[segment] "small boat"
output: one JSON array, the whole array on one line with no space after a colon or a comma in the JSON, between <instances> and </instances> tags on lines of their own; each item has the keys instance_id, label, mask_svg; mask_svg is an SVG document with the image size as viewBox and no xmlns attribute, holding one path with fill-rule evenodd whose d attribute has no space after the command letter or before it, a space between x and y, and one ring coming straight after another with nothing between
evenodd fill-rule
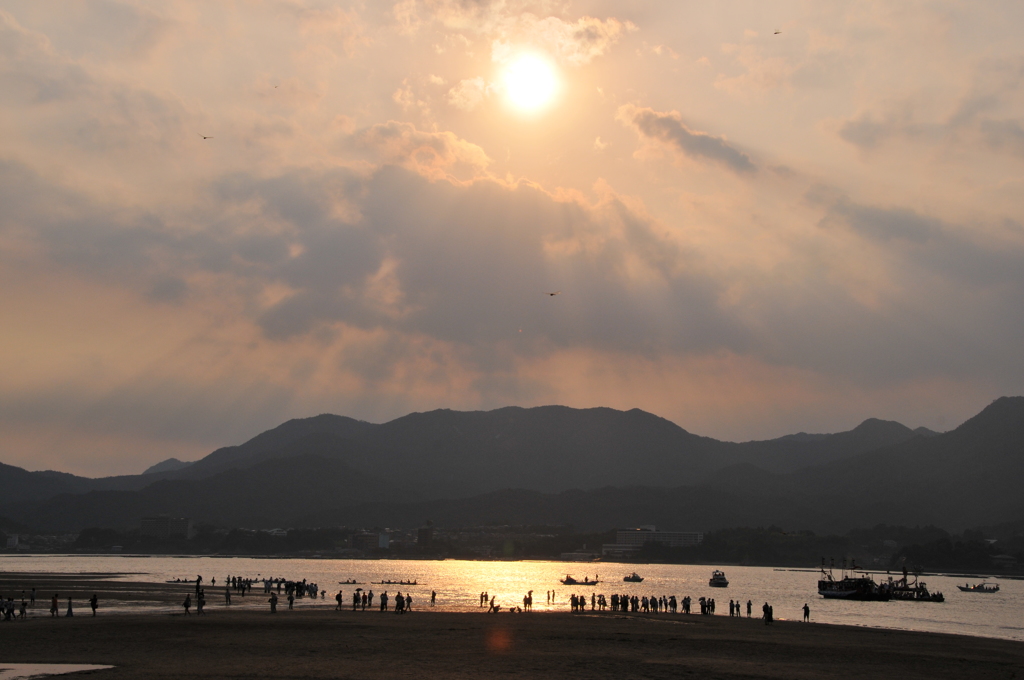
<instances>
[{"instance_id":1,"label":"small boat","mask_svg":"<svg viewBox=\"0 0 1024 680\"><path fill-rule=\"evenodd\" d=\"M589 580L589 577L585 577L585 579L581 581L577 580L570 575L567 574L566 578L559 581L564 585L574 585L591 586L599 584L596 575L594 580Z\"/></svg>"},{"instance_id":2,"label":"small boat","mask_svg":"<svg viewBox=\"0 0 1024 680\"><path fill-rule=\"evenodd\" d=\"M418 585L418 582L415 580L410 581L406 580L406 581L401 580L397 581L391 580L383 580L375 584L380 585Z\"/></svg>"},{"instance_id":3,"label":"small boat","mask_svg":"<svg viewBox=\"0 0 1024 680\"><path fill-rule=\"evenodd\" d=\"M719 570L714 570L711 579L709 579L709 587L717 587L721 588L728 587L729 583L723 571Z\"/></svg>"},{"instance_id":4,"label":"small boat","mask_svg":"<svg viewBox=\"0 0 1024 680\"><path fill-rule=\"evenodd\" d=\"M635 572L624 577L623 580L625 582L629 582L638 583L643 582L644 578L640 576Z\"/></svg>"},{"instance_id":5,"label":"small boat","mask_svg":"<svg viewBox=\"0 0 1024 680\"><path fill-rule=\"evenodd\" d=\"M963 592L997 593L1001 587L997 584L981 583L972 586L968 584L961 586L957 585L958 589Z\"/></svg>"}]
</instances>

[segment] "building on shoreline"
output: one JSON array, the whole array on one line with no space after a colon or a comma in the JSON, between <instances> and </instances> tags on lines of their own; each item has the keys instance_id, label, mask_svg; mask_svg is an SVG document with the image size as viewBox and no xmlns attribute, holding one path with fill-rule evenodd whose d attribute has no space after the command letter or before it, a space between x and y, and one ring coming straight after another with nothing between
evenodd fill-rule
<instances>
[{"instance_id":1,"label":"building on shoreline","mask_svg":"<svg viewBox=\"0 0 1024 680\"><path fill-rule=\"evenodd\" d=\"M674 532L658 531L653 524L636 528L615 531L615 543L602 545L602 557L629 557L638 553L645 544L655 544L667 547L693 547L699 545L703 540L703 532Z\"/></svg>"}]
</instances>

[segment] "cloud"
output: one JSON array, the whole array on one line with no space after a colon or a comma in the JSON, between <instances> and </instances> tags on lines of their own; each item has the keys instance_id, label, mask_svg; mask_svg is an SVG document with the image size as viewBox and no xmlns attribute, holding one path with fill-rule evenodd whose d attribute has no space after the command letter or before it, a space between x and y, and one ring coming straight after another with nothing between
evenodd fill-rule
<instances>
[{"instance_id":1,"label":"cloud","mask_svg":"<svg viewBox=\"0 0 1024 680\"><path fill-rule=\"evenodd\" d=\"M472 111L483 103L487 91L487 87L482 77L476 77L474 78L461 80L459 84L449 90L447 98L449 103L457 108L467 111Z\"/></svg>"},{"instance_id":2,"label":"cloud","mask_svg":"<svg viewBox=\"0 0 1024 680\"><path fill-rule=\"evenodd\" d=\"M528 46L541 50L563 63L575 66L582 66L607 53L625 33L638 30L634 23L621 21L613 17L605 19L587 16L569 20L554 15L540 16L529 10L536 8L530 3L495 0L482 1L468 0L429 0L424 4L433 18L447 28L489 37L492 42L492 58L500 62L513 46L520 48ZM401 3L395 13L403 27L411 25L414 21L406 3Z\"/></svg>"},{"instance_id":3,"label":"cloud","mask_svg":"<svg viewBox=\"0 0 1024 680\"><path fill-rule=\"evenodd\" d=\"M897 141L932 145L941 144L971 151L983 146L993 151L1019 157L1024 156L1024 127L1020 113L1021 98L1019 93L1024 82L1024 58L987 59L970 70L955 95L937 104L932 95L913 90L883 104L864 108L856 114L838 120L835 129L841 139L864 150L875 150Z\"/></svg>"},{"instance_id":4,"label":"cloud","mask_svg":"<svg viewBox=\"0 0 1024 680\"><path fill-rule=\"evenodd\" d=\"M375 163L390 163L404 165L436 176L436 172L449 172L463 176L474 176L483 174L492 161L481 147L459 138L451 132L428 132L416 129L412 124L395 121L389 121L353 133L346 146L361 152L368 153Z\"/></svg>"},{"instance_id":5,"label":"cloud","mask_svg":"<svg viewBox=\"0 0 1024 680\"><path fill-rule=\"evenodd\" d=\"M705 132L695 131L688 127L677 112L658 112L648 108L640 108L633 105L624 105L618 109L617 119L634 128L642 137L660 142L688 157L715 161L724 165L738 173L753 173L758 169L748 155L738 150L721 137L716 137Z\"/></svg>"},{"instance_id":6,"label":"cloud","mask_svg":"<svg viewBox=\"0 0 1024 680\"><path fill-rule=\"evenodd\" d=\"M574 22L569 22L553 16L540 19L532 15L527 14L520 17L515 28L508 33L529 36L530 41L567 63L576 66L584 65L607 52L627 30L635 30L635 26L610 18L605 20L584 16Z\"/></svg>"},{"instance_id":7,"label":"cloud","mask_svg":"<svg viewBox=\"0 0 1024 680\"><path fill-rule=\"evenodd\" d=\"M930 281L941 281L941 285L965 286L978 291L998 291L1000 295L1012 292L1011 299L1018 297L1016 290L1024 290L1024 275L1018 263L1024 258L1024 240L1011 228L986 225L953 224L904 207L868 205L851 200L844 196L825 196L812 190L807 196L810 201L826 207L827 211L820 224L825 228L841 227L852 231L884 249L905 268L914 267ZM908 281L914 279L905 272L900 276Z\"/></svg>"},{"instance_id":8,"label":"cloud","mask_svg":"<svg viewBox=\"0 0 1024 680\"><path fill-rule=\"evenodd\" d=\"M596 4L585 17L565 3L510 0L405 0L387 5L292 0L230 5L185 0L148 8L124 2L6 3L0 15L0 358L3 454L18 449L21 461L79 459L99 468L105 448L120 456L191 457L299 415L330 411L383 420L413 410L562 402L648 408L702 433L733 437L854 424L848 415L891 417L945 407L948 421L1024 384L1020 161L1024 156L1024 80L1014 4L954 9L806 6L786 18L782 35L763 25L745 39L730 12L718 6ZM488 101L486 88L501 58L531 48L559 64L566 97L529 121ZM662 172L628 150L639 145L712 172ZM957 29L937 33L936 18Z\"/></svg>"},{"instance_id":9,"label":"cloud","mask_svg":"<svg viewBox=\"0 0 1024 680\"><path fill-rule=\"evenodd\" d=\"M96 85L84 70L71 61L56 54L47 36L24 27L9 13L0 9L0 85L12 100L34 105L70 100L93 91Z\"/></svg>"}]
</instances>

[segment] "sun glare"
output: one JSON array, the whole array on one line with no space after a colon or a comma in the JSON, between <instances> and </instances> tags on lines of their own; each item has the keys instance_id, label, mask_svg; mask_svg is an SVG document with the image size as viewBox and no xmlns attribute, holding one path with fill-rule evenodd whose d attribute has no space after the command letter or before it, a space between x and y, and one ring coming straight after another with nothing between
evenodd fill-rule
<instances>
[{"instance_id":1,"label":"sun glare","mask_svg":"<svg viewBox=\"0 0 1024 680\"><path fill-rule=\"evenodd\" d=\"M515 58L506 68L503 79L508 100L515 108L529 112L536 111L548 105L554 97L559 85L554 68L548 61L534 54L526 53Z\"/></svg>"}]
</instances>

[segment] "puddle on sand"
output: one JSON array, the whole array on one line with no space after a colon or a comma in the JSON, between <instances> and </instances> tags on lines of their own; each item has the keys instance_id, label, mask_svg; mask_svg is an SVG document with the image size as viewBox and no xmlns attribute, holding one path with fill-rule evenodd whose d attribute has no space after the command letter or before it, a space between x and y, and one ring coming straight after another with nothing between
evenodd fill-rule
<instances>
[{"instance_id":1,"label":"puddle on sand","mask_svg":"<svg viewBox=\"0 0 1024 680\"><path fill-rule=\"evenodd\" d=\"M81 664L22 664L0 663L0 680L21 680L31 678L39 678L54 675L60 675L113 668L113 666L107 665Z\"/></svg>"}]
</instances>

